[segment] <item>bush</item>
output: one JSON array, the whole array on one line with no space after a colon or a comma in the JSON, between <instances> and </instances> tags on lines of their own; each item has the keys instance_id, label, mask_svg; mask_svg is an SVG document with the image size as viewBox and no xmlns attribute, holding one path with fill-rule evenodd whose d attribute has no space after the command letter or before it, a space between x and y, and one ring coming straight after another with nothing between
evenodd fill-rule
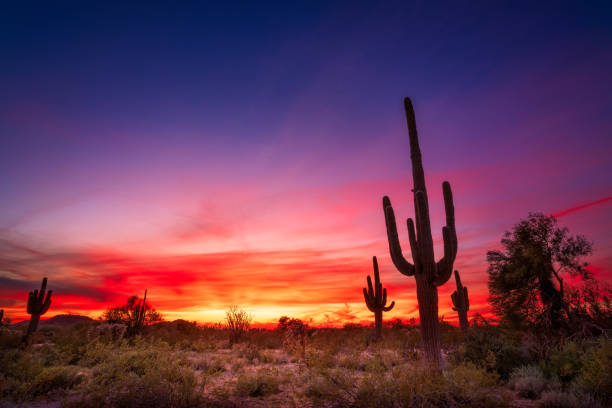
<instances>
[{"instance_id":1,"label":"bush","mask_svg":"<svg viewBox=\"0 0 612 408\"><path fill-rule=\"evenodd\" d=\"M23 394L28 396L28 399L33 399L40 396L47 396L55 394L58 391L68 390L73 388L85 379L85 375L79 372L78 368L71 366L59 366L55 367L46 367L30 382L23 385L22 390Z\"/></svg>"},{"instance_id":2,"label":"bush","mask_svg":"<svg viewBox=\"0 0 612 408\"><path fill-rule=\"evenodd\" d=\"M606 405L612 405L612 342L604 339L598 346L588 350L582 359L582 369L576 380L576 386L579 390L587 392L592 395Z\"/></svg>"},{"instance_id":3,"label":"bush","mask_svg":"<svg viewBox=\"0 0 612 408\"><path fill-rule=\"evenodd\" d=\"M538 405L539 408L587 408L593 406L593 402L588 398L582 400L573 393L558 391L549 391L543 393Z\"/></svg>"},{"instance_id":4,"label":"bush","mask_svg":"<svg viewBox=\"0 0 612 408\"><path fill-rule=\"evenodd\" d=\"M226 320L227 326L230 332L230 346L242 340L248 331L253 320L253 316L244 310L239 308L238 306L232 305L226 311Z\"/></svg>"},{"instance_id":5,"label":"bush","mask_svg":"<svg viewBox=\"0 0 612 408\"><path fill-rule=\"evenodd\" d=\"M511 389L518 391L518 395L522 397L533 399L538 399L547 386L547 382L542 371L537 367L532 365L530 366L523 366L516 369L511 373L509 382L508 384Z\"/></svg>"},{"instance_id":6,"label":"bush","mask_svg":"<svg viewBox=\"0 0 612 408\"><path fill-rule=\"evenodd\" d=\"M270 370L259 370L258 372L242 374L238 377L236 384L236 393L240 396L247 397L261 397L280 392L279 386L280 382L278 376L278 372Z\"/></svg>"},{"instance_id":7,"label":"bush","mask_svg":"<svg viewBox=\"0 0 612 408\"><path fill-rule=\"evenodd\" d=\"M64 405L71 407L148 407L152 406L180 408L197 406L202 401L198 382L193 371L187 368L187 362L172 357L171 350L163 344L147 345L141 344L139 347L108 354L107 360L95 367L93 373L93 379L81 388L80 398L67 400Z\"/></svg>"},{"instance_id":8,"label":"bush","mask_svg":"<svg viewBox=\"0 0 612 408\"><path fill-rule=\"evenodd\" d=\"M561 348L552 351L546 365L549 375L557 377L563 384L568 384L581 372L582 366L582 357L584 352L574 341L566 344Z\"/></svg>"},{"instance_id":9,"label":"bush","mask_svg":"<svg viewBox=\"0 0 612 408\"><path fill-rule=\"evenodd\" d=\"M452 361L456 363L471 362L476 365L482 366L486 368L490 371L495 371L504 380L508 378L513 369L528 363L528 357L521 348L518 342L506 335L500 327L490 325L486 322L483 324L474 324L470 329L463 343L459 345L457 349L452 352L450 356Z\"/></svg>"},{"instance_id":10,"label":"bush","mask_svg":"<svg viewBox=\"0 0 612 408\"><path fill-rule=\"evenodd\" d=\"M445 387L450 395L451 405L477 407L502 407L508 404L509 399L506 391L500 388L496 389L498 382L498 375L488 372L483 368L477 367L471 364L463 364L445 370L443 374ZM495 392L490 391L495 388Z\"/></svg>"}]
</instances>

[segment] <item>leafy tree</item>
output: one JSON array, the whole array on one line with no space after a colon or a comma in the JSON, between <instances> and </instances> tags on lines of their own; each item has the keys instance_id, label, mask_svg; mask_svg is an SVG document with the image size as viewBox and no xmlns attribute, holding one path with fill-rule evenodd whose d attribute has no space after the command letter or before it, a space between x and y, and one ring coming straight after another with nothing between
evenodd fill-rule
<instances>
[{"instance_id":1,"label":"leafy tree","mask_svg":"<svg viewBox=\"0 0 612 408\"><path fill-rule=\"evenodd\" d=\"M556 330L566 325L572 314L568 294L565 287L564 276L577 277L589 281L592 277L581 258L592 253L592 244L581 235L571 236L567 228L558 227L556 217L531 212L526 220L522 220L516 224L511 232L506 232L501 242L504 249L500 251L491 251L487 253L490 299L494 311L502 320L515 326L545 327Z\"/></svg>"},{"instance_id":2,"label":"leafy tree","mask_svg":"<svg viewBox=\"0 0 612 408\"><path fill-rule=\"evenodd\" d=\"M124 305L116 306L108 308L103 314L101 318L105 322L113 324L125 324L127 327L127 331L128 335L132 335L136 333L140 327L139 317L142 312L143 300L136 296L131 296ZM142 324L147 325L163 320L162 315L153 308L149 302L144 299L144 319Z\"/></svg>"}]
</instances>

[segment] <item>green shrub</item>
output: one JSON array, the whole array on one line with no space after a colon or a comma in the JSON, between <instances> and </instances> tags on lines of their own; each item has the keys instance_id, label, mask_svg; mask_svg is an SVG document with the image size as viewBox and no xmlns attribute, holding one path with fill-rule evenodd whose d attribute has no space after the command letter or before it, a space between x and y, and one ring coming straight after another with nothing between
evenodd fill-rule
<instances>
[{"instance_id":1,"label":"green shrub","mask_svg":"<svg viewBox=\"0 0 612 408\"><path fill-rule=\"evenodd\" d=\"M85 377L83 373L80 373L77 367L71 366L58 366L54 367L46 367L30 382L23 384L21 390L24 396L27 395L29 400L41 396L46 396L55 394L59 391L71 389L83 381Z\"/></svg>"},{"instance_id":2,"label":"green shrub","mask_svg":"<svg viewBox=\"0 0 612 408\"><path fill-rule=\"evenodd\" d=\"M456 349L451 352L450 359L456 363L471 362L477 365L485 367L490 371L494 371L498 373L502 379L507 379L514 368L524 365L528 362L528 357L518 342L508 336L498 326L486 325L473 325L464 340Z\"/></svg>"},{"instance_id":3,"label":"green shrub","mask_svg":"<svg viewBox=\"0 0 612 408\"><path fill-rule=\"evenodd\" d=\"M595 406L593 400L586 396L578 396L573 393L555 390L544 392L538 404L538 408L590 408Z\"/></svg>"},{"instance_id":4,"label":"green shrub","mask_svg":"<svg viewBox=\"0 0 612 408\"><path fill-rule=\"evenodd\" d=\"M569 384L581 372L582 366L582 357L584 352L578 344L574 342L566 343L562 348L551 351L546 367L546 368L550 376L555 376L564 384Z\"/></svg>"},{"instance_id":5,"label":"green shrub","mask_svg":"<svg viewBox=\"0 0 612 408\"><path fill-rule=\"evenodd\" d=\"M507 390L497 387L498 382L498 378L497 374L488 372L484 368L478 367L468 363L459 365L445 370L443 374L444 382L444 386L450 395L449 401L451 406L490 407L502 407L508 405L509 397Z\"/></svg>"},{"instance_id":6,"label":"green shrub","mask_svg":"<svg viewBox=\"0 0 612 408\"><path fill-rule=\"evenodd\" d=\"M538 399L547 386L547 381L539 367L531 365L529 366L524 366L516 368L511 374L508 384L511 389L518 391L518 395L522 397L534 399Z\"/></svg>"},{"instance_id":7,"label":"green shrub","mask_svg":"<svg viewBox=\"0 0 612 408\"><path fill-rule=\"evenodd\" d=\"M603 339L599 346L589 349L582 358L582 368L580 373L576 379L576 387L580 390L589 393L606 405L612 405L612 342L608 340Z\"/></svg>"},{"instance_id":8,"label":"green shrub","mask_svg":"<svg viewBox=\"0 0 612 408\"><path fill-rule=\"evenodd\" d=\"M237 395L245 397L261 397L280 392L279 386L280 382L278 376L278 372L267 369L263 370L260 370L254 373L246 373L239 375L236 384L236 391Z\"/></svg>"},{"instance_id":9,"label":"green shrub","mask_svg":"<svg viewBox=\"0 0 612 408\"><path fill-rule=\"evenodd\" d=\"M202 399L198 381L192 370L188 368L189 364L184 360L173 358L167 345L161 344L135 347L130 350L122 350L109 354L108 360L94 367L93 379L81 388L80 397L67 400L64 405L70 407L128 407L133 408L144 407L166 407L171 408L194 407L201 403Z\"/></svg>"}]
</instances>

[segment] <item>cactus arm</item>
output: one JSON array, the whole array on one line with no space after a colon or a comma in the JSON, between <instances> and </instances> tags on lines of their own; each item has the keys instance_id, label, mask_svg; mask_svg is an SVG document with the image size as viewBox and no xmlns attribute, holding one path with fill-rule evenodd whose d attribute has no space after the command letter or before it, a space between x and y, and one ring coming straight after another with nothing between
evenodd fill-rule
<instances>
[{"instance_id":1,"label":"cactus arm","mask_svg":"<svg viewBox=\"0 0 612 408\"><path fill-rule=\"evenodd\" d=\"M383 199L383 209L385 216L386 225L390 254L392 260L399 272L407 276L413 276L415 269L413 265L404 258L399 240L394 212L389 199L386 195Z\"/></svg>"},{"instance_id":2,"label":"cactus arm","mask_svg":"<svg viewBox=\"0 0 612 408\"><path fill-rule=\"evenodd\" d=\"M41 315L47 312L49 308L51 303L51 300L52 290L48 291L46 297L43 302L42 305Z\"/></svg>"},{"instance_id":3,"label":"cactus arm","mask_svg":"<svg viewBox=\"0 0 612 408\"><path fill-rule=\"evenodd\" d=\"M469 309L469 305L468 288L466 287L464 287L464 299L466 310L467 312Z\"/></svg>"},{"instance_id":4,"label":"cactus arm","mask_svg":"<svg viewBox=\"0 0 612 408\"><path fill-rule=\"evenodd\" d=\"M47 283L47 279L45 276L42 281L41 287L38 298L38 301L41 305L44 301L45 294Z\"/></svg>"},{"instance_id":5,"label":"cactus arm","mask_svg":"<svg viewBox=\"0 0 612 408\"><path fill-rule=\"evenodd\" d=\"M393 300L390 305L388 307L384 307L382 310L385 312L387 312L393 309L393 308L395 304L395 303Z\"/></svg>"},{"instance_id":6,"label":"cactus arm","mask_svg":"<svg viewBox=\"0 0 612 408\"><path fill-rule=\"evenodd\" d=\"M407 218L407 227L411 252L414 264L415 270L420 270L419 253L417 238L416 237L415 226L414 222L412 218Z\"/></svg>"},{"instance_id":7,"label":"cactus arm","mask_svg":"<svg viewBox=\"0 0 612 408\"><path fill-rule=\"evenodd\" d=\"M455 222L453 198L450 183L445 181L443 184L443 192L445 205L446 219L446 225L443 227L442 232L444 244L444 256L437 264L437 272L433 284L439 286L447 282L452 274L453 267L457 252L457 237L455 227Z\"/></svg>"},{"instance_id":8,"label":"cactus arm","mask_svg":"<svg viewBox=\"0 0 612 408\"><path fill-rule=\"evenodd\" d=\"M367 308L372 312L375 312L374 307L370 299L370 297L366 289L364 287L363 289L364 297Z\"/></svg>"}]
</instances>

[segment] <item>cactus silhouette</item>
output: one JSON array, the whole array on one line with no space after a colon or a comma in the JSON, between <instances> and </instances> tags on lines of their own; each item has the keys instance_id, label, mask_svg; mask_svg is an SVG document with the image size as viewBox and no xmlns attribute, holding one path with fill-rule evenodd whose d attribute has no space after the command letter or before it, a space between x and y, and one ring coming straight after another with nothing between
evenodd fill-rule
<instances>
[{"instance_id":1,"label":"cactus silhouette","mask_svg":"<svg viewBox=\"0 0 612 408\"><path fill-rule=\"evenodd\" d=\"M414 110L410 99L405 97L404 102L409 134L413 180L413 188L416 228L415 233L415 223L410 217L407 221L409 241L414 265L404 258L398 236L394 212L390 200L386 195L383 199L383 204L391 259L398 270L403 274L409 276L414 276L416 280L421 332L425 356L429 363L439 366L440 362L440 341L438 315L438 294L437 287L442 285L448 281L453 271L453 266L457 251L457 238L455 229L454 208L452 193L450 185L446 180L442 185L446 216L446 225L441 229L444 243L444 256L437 262L435 261L429 214L428 199L416 125Z\"/></svg>"},{"instance_id":2,"label":"cactus silhouette","mask_svg":"<svg viewBox=\"0 0 612 408\"><path fill-rule=\"evenodd\" d=\"M367 280L368 288L363 288L363 291L365 302L369 310L375 314L375 322L376 340L380 339L382 336L382 316L383 312L387 312L393 309L395 302L393 301L389 306L385 307L387 300L387 290L383 288L380 280L377 259L374 255L373 259L374 279L374 286L370 277L371 276L367 276Z\"/></svg>"},{"instance_id":3,"label":"cactus silhouette","mask_svg":"<svg viewBox=\"0 0 612 408\"><path fill-rule=\"evenodd\" d=\"M4 310L2 309L0 309L0 326L3 326L3 324Z\"/></svg>"},{"instance_id":4,"label":"cactus silhouette","mask_svg":"<svg viewBox=\"0 0 612 408\"><path fill-rule=\"evenodd\" d=\"M47 283L47 278L45 277L42 281L41 289L29 292L27 306L27 313L31 315L30 321L25 336L24 334L23 342L27 344L29 341L31 336L37 329L41 315L45 314L50 308L52 291L49 291L45 294Z\"/></svg>"},{"instance_id":5,"label":"cactus silhouette","mask_svg":"<svg viewBox=\"0 0 612 408\"><path fill-rule=\"evenodd\" d=\"M469 309L468 288L462 285L459 273L456 269L454 272L456 283L457 289L452 293L451 298L454 306L453 309L458 312L461 330L465 332L468 330L469 326L467 315Z\"/></svg>"},{"instance_id":6,"label":"cactus silhouette","mask_svg":"<svg viewBox=\"0 0 612 408\"><path fill-rule=\"evenodd\" d=\"M129 334L132 335L136 334L140 332L144 326L145 319L146 313L146 307L147 289L145 289L144 297L142 302L140 306L137 310L134 322Z\"/></svg>"}]
</instances>

